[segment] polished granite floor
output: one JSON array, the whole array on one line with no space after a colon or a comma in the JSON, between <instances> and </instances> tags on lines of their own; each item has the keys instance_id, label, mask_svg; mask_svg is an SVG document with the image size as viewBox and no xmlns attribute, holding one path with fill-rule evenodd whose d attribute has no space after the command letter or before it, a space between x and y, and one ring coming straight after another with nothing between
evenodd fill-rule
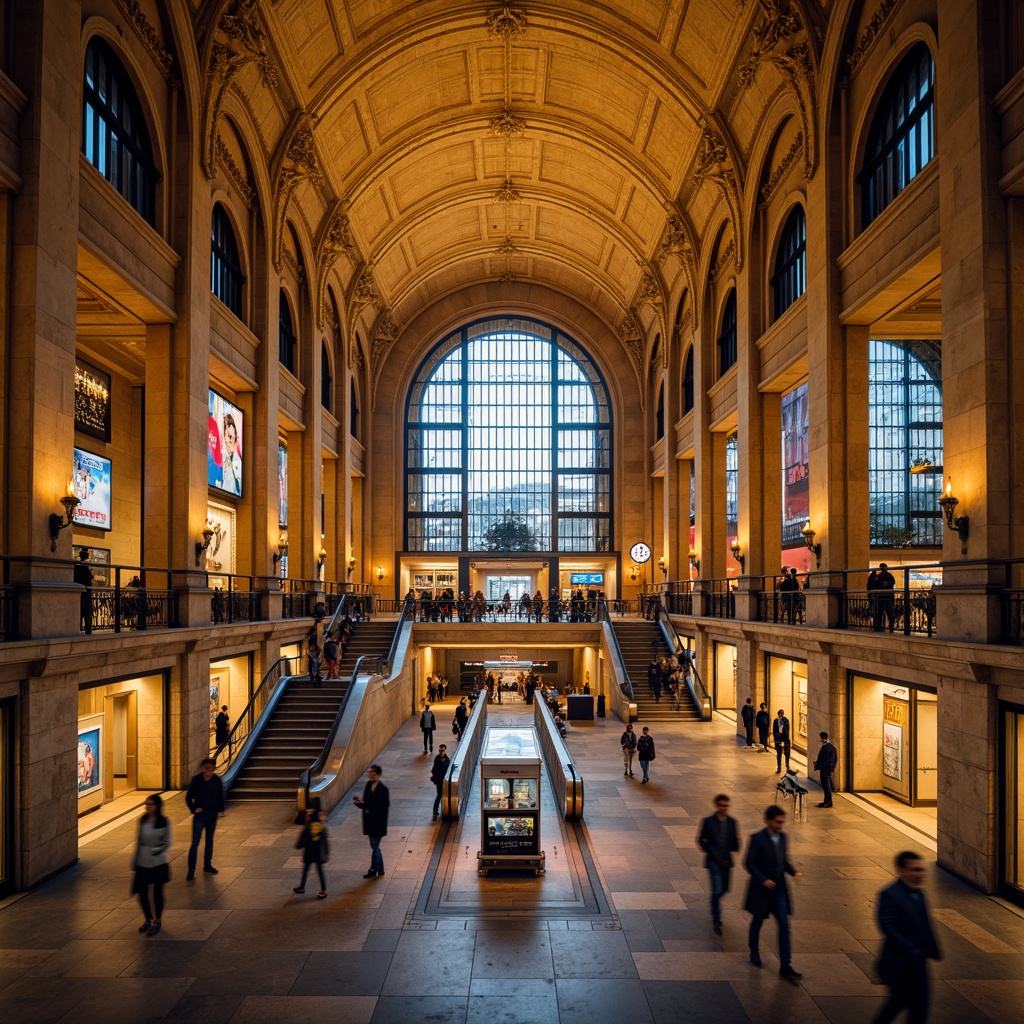
<instances>
[{"instance_id":1,"label":"polished granite floor","mask_svg":"<svg viewBox=\"0 0 1024 1024\"><path fill-rule=\"evenodd\" d=\"M476 836L431 822L432 787L415 718L379 756L392 797L389 835L383 842L386 876L367 882L368 847L349 799L332 814L327 899L292 894L300 869L289 809L282 805L233 805L217 832L215 862L221 873L185 883L186 813L180 793L168 803L177 834L163 930L156 938L139 937L140 913L128 890L135 817L94 829L83 841L79 864L37 889L0 903L0 1022L24 1022L287 1022L517 1024L623 1024L748 1021L852 1024L870 1020L884 996L871 968L878 941L873 915L875 895L890 877L893 852L918 845L888 814L840 795L833 810L818 810L813 788L801 819L788 823L793 858L805 875L795 883L794 964L804 978L794 986L778 976L772 921L762 935L763 970L747 963L742 869L725 901L724 936L714 936L707 907L707 879L694 841L697 824L718 790L730 792L743 838L760 826L760 811L774 797L774 758L742 749L729 723L653 727L658 753L648 787L623 777L617 740L623 725L612 718L574 729L568 741L586 782L586 824L578 843L601 898L569 917L548 909L532 917L502 916L495 892L509 894L510 908L571 882L571 872L538 881L529 876L477 878L473 870ZM933 1022L1018 1021L1024 1004L1024 915L932 866L927 883L945 959L935 967ZM455 913L424 896L451 877L461 892L477 886L485 913ZM567 856L565 832L546 829L547 858Z\"/></svg>"}]
</instances>

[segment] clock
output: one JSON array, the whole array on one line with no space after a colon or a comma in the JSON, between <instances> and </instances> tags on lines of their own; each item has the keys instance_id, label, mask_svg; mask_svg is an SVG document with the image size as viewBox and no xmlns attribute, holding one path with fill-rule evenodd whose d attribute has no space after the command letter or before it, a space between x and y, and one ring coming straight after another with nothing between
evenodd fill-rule
<instances>
[{"instance_id":1,"label":"clock","mask_svg":"<svg viewBox=\"0 0 1024 1024\"><path fill-rule=\"evenodd\" d=\"M644 542L636 542L630 549L629 553L631 558L636 562L641 564L647 562L651 556L651 550Z\"/></svg>"}]
</instances>

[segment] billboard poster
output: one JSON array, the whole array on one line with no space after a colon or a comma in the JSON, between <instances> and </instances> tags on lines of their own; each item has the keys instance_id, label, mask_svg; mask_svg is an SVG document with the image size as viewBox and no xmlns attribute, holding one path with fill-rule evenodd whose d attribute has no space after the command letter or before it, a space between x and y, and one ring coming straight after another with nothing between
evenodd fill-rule
<instances>
[{"instance_id":1,"label":"billboard poster","mask_svg":"<svg viewBox=\"0 0 1024 1024\"><path fill-rule=\"evenodd\" d=\"M278 445L278 491L279 513L278 525L282 530L288 526L288 449L286 444L279 440Z\"/></svg>"},{"instance_id":2,"label":"billboard poster","mask_svg":"<svg viewBox=\"0 0 1024 1024\"><path fill-rule=\"evenodd\" d=\"M74 447L73 489L80 502L74 513L74 523L80 526L107 531L111 530L111 462L108 458Z\"/></svg>"},{"instance_id":3,"label":"billboard poster","mask_svg":"<svg viewBox=\"0 0 1024 1024\"><path fill-rule=\"evenodd\" d=\"M809 482L808 478L809 442L808 384L805 382L784 396L781 403L783 468L782 495L783 522L782 543L784 548L804 544L800 532L809 517Z\"/></svg>"},{"instance_id":4,"label":"billboard poster","mask_svg":"<svg viewBox=\"0 0 1024 1024\"><path fill-rule=\"evenodd\" d=\"M243 413L239 408L211 389L208 401L208 485L236 497L242 496L243 460Z\"/></svg>"},{"instance_id":5,"label":"billboard poster","mask_svg":"<svg viewBox=\"0 0 1024 1024\"><path fill-rule=\"evenodd\" d=\"M82 797L101 789L102 781L101 775L103 718L101 713L80 718L78 728L78 796Z\"/></svg>"}]
</instances>

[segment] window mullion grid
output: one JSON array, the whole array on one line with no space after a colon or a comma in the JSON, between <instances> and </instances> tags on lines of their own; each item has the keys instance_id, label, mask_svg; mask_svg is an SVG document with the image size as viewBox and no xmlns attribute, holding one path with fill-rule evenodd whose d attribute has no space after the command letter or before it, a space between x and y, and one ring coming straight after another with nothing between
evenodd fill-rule
<instances>
[{"instance_id":1,"label":"window mullion grid","mask_svg":"<svg viewBox=\"0 0 1024 1024\"><path fill-rule=\"evenodd\" d=\"M462 460L461 473L461 550L469 551L469 487L470 463L469 434L470 430L469 413L469 386L470 382L469 361L469 348L468 327L464 327L461 332L460 359L461 367L460 400Z\"/></svg>"}]
</instances>

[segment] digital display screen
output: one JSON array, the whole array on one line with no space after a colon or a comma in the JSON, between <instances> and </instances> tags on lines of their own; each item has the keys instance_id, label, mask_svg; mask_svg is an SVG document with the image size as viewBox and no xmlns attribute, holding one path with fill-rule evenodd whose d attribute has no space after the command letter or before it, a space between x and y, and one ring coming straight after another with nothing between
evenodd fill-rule
<instances>
[{"instance_id":1,"label":"digital display screen","mask_svg":"<svg viewBox=\"0 0 1024 1024\"><path fill-rule=\"evenodd\" d=\"M539 837L535 815L487 815L484 822L483 855L524 855L537 854L539 850Z\"/></svg>"},{"instance_id":2,"label":"digital display screen","mask_svg":"<svg viewBox=\"0 0 1024 1024\"><path fill-rule=\"evenodd\" d=\"M242 496L243 446L243 413L236 406L211 389L209 393L208 412L208 485L237 497Z\"/></svg>"},{"instance_id":3,"label":"digital display screen","mask_svg":"<svg viewBox=\"0 0 1024 1024\"><path fill-rule=\"evenodd\" d=\"M76 447L74 451L74 464L73 489L80 502L75 511L74 523L80 526L109 531L111 527L111 460Z\"/></svg>"},{"instance_id":4,"label":"digital display screen","mask_svg":"<svg viewBox=\"0 0 1024 1024\"><path fill-rule=\"evenodd\" d=\"M570 572L570 585L574 587L579 586L604 586L604 572Z\"/></svg>"}]
</instances>

